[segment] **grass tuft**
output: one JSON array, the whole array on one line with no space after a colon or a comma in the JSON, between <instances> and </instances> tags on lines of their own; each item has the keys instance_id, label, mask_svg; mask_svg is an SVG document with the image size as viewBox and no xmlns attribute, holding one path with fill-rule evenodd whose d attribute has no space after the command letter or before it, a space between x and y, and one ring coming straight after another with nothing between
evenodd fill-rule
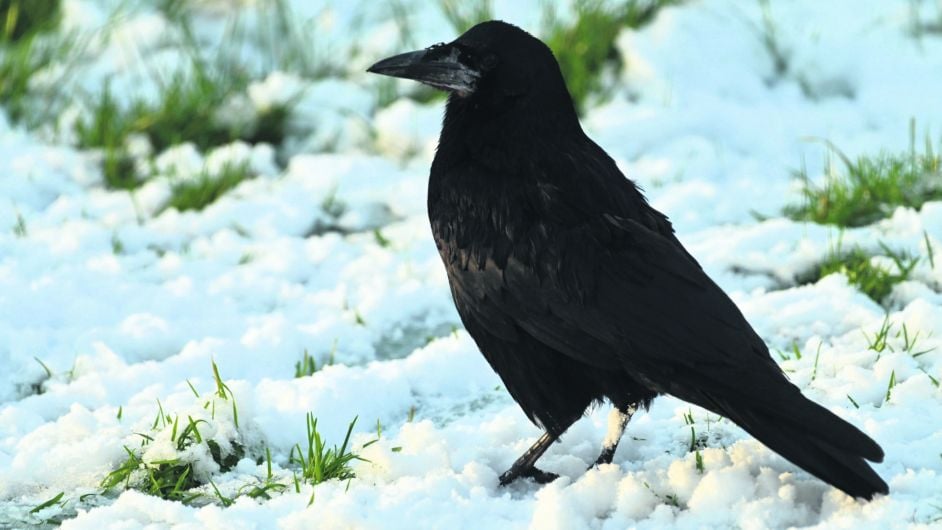
<instances>
[{"instance_id":1,"label":"grass tuft","mask_svg":"<svg viewBox=\"0 0 942 530\"><path fill-rule=\"evenodd\" d=\"M205 445L206 450L222 472L230 471L245 455L244 447L236 440L230 441L231 451L224 452L217 441L204 437L200 431L200 424L209 424L206 420L189 417L182 421L180 415L168 415L158 399L158 411L151 428L152 434L137 433L141 438L141 446L134 449L124 446L127 458L103 479L100 485L106 492L116 488L135 489L160 498L188 503L202 497L203 493L192 491L203 485L194 475L194 462L180 456L158 460L144 460L144 449L158 438L166 432L174 450L181 455L196 446ZM217 365L213 361L212 365L217 397L232 402L234 424L238 429L238 418L235 400L228 386L220 377ZM209 408L210 402L215 409L215 400L206 401L204 408ZM198 392L187 382L194 394L199 397Z\"/></svg>"},{"instance_id":2,"label":"grass tuft","mask_svg":"<svg viewBox=\"0 0 942 530\"><path fill-rule=\"evenodd\" d=\"M28 234L28 232L25 220L21 213L17 212L16 215L16 223L13 225L12 230L13 234L18 238L25 238Z\"/></svg>"},{"instance_id":3,"label":"grass tuft","mask_svg":"<svg viewBox=\"0 0 942 530\"><path fill-rule=\"evenodd\" d=\"M295 363L295 378L299 378L313 375L317 371L316 360L309 354L306 348L303 353L303 358Z\"/></svg>"},{"instance_id":4,"label":"grass tuft","mask_svg":"<svg viewBox=\"0 0 942 530\"><path fill-rule=\"evenodd\" d=\"M843 250L841 237L836 246L832 247L823 261L818 264L814 269L798 278L798 284L816 283L819 279L834 273L843 273L849 282L877 303L884 303L894 286L909 279L921 258L904 251L895 250L880 242L881 254L870 253L857 246L849 250ZM877 255L891 259L893 266L886 266L874 260Z\"/></svg>"},{"instance_id":5,"label":"grass tuft","mask_svg":"<svg viewBox=\"0 0 942 530\"><path fill-rule=\"evenodd\" d=\"M299 444L292 448L289 458L289 462L299 465L302 480L312 485L316 485L328 480L348 480L356 477L351 465L355 460L366 461L361 457L348 449L351 435L357 419L352 420L348 427L345 437L340 447L327 448L326 443L317 428L317 420L312 413L308 413L306 417L307 437L305 449Z\"/></svg>"},{"instance_id":6,"label":"grass tuft","mask_svg":"<svg viewBox=\"0 0 942 530\"><path fill-rule=\"evenodd\" d=\"M60 0L0 0L0 43L9 42L15 42L40 32L52 30L58 25L60 17Z\"/></svg>"},{"instance_id":7,"label":"grass tuft","mask_svg":"<svg viewBox=\"0 0 942 530\"><path fill-rule=\"evenodd\" d=\"M639 28L651 22L659 10L669 5L678 4L680 0L631 0L617 5L603 0L576 0L575 5L575 20L569 24L560 21L549 3L545 4L543 36L546 43L554 52L578 112L583 115L593 97L602 100L609 98L615 84L606 80L606 72L610 72L612 78L623 70L621 55L615 44L619 33L626 28Z\"/></svg>"},{"instance_id":8,"label":"grass tuft","mask_svg":"<svg viewBox=\"0 0 942 530\"><path fill-rule=\"evenodd\" d=\"M880 326L872 335L863 330L862 332L867 342L867 348L879 355L886 351L893 352L900 352L908 354L915 358L922 356L935 350L936 348L921 349L919 345L920 331L912 332L904 322L893 334L895 325L886 314Z\"/></svg>"},{"instance_id":9,"label":"grass tuft","mask_svg":"<svg viewBox=\"0 0 942 530\"><path fill-rule=\"evenodd\" d=\"M843 171L838 173L829 162L823 185L812 184L804 168L795 174L803 181L804 204L787 206L783 212L792 219L848 227L863 226L889 216L897 206L920 209L925 202L942 199L942 158L934 152L931 142L927 140L923 153L916 152L913 138L909 154L881 154L874 156L862 156L853 161L832 144L828 143L829 152L837 154L841 161Z\"/></svg>"},{"instance_id":10,"label":"grass tuft","mask_svg":"<svg viewBox=\"0 0 942 530\"><path fill-rule=\"evenodd\" d=\"M252 144L263 142L277 145L283 140L289 112L289 108L277 106L259 115L254 123L238 123L221 119L220 110L230 100L243 92L249 81L248 77L236 72L221 73L197 68L192 75L177 74L163 88L157 103L136 100L127 108L122 107L106 85L91 107L89 116L76 122L75 129L79 147L100 149L103 155L102 168L106 185L113 189L134 189L145 181L135 170L135 161L127 146L130 137L137 135L145 137L156 153L175 145L189 141L202 151L237 140L243 140ZM246 177L248 173L246 167L234 166L214 178L205 177L186 187L186 193L213 200Z\"/></svg>"},{"instance_id":11,"label":"grass tuft","mask_svg":"<svg viewBox=\"0 0 942 530\"><path fill-rule=\"evenodd\" d=\"M192 180L179 181L172 185L170 198L164 208L174 208L180 211L193 210L198 211L215 202L218 198L244 181L254 177L247 162L238 164L225 164L217 175L211 175L205 170Z\"/></svg>"},{"instance_id":12,"label":"grass tuft","mask_svg":"<svg viewBox=\"0 0 942 530\"><path fill-rule=\"evenodd\" d=\"M62 83L45 80L41 83L34 82L37 73L55 70L57 80L61 81L73 72L77 58L85 44L74 33L48 32L38 29L18 36L12 41L0 36L0 102L12 123L22 123L31 128L48 122L61 108L62 99L65 94L61 90ZM21 4L39 3L44 0L22 0ZM0 24L7 14L0 12ZM0 26L0 34L5 30Z\"/></svg>"}]
</instances>

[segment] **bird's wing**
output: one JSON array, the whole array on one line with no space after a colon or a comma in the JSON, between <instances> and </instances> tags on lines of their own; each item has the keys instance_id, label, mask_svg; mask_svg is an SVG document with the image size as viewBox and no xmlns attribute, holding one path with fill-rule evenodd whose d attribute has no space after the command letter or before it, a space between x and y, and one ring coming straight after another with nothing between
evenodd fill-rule
<instances>
[{"instance_id":1,"label":"bird's wing","mask_svg":"<svg viewBox=\"0 0 942 530\"><path fill-rule=\"evenodd\" d=\"M519 329L560 352L593 366L623 369L649 387L716 410L716 401L743 399L772 408L780 406L781 393L798 394L798 389L788 383L763 344L736 306L679 245L632 220L607 214L559 233L533 263L524 263L512 256L501 265L491 260L467 260L467 267L449 267L457 302L465 317L479 321L493 333L509 337Z\"/></svg>"}]
</instances>

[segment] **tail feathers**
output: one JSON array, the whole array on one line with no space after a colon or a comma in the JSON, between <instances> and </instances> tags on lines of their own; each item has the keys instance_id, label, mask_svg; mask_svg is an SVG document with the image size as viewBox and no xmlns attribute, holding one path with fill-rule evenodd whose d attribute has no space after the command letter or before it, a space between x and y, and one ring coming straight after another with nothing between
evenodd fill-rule
<instances>
[{"instance_id":1,"label":"tail feathers","mask_svg":"<svg viewBox=\"0 0 942 530\"><path fill-rule=\"evenodd\" d=\"M804 397L798 391L797 396L783 410L779 418L791 424L794 429L806 431L810 434L816 434L818 438L837 449L856 455L870 461L879 463L883 461L884 453L881 447L871 438L851 424L837 416L822 406Z\"/></svg>"},{"instance_id":2,"label":"tail feathers","mask_svg":"<svg viewBox=\"0 0 942 530\"><path fill-rule=\"evenodd\" d=\"M882 461L883 451L870 437L813 402L802 397L803 403L791 403L787 409L789 417L787 421L780 416L753 409L725 410L725 414L749 433L771 449L813 475L854 497L870 499L877 493L887 494L889 490L887 485L865 461ZM831 417L825 428L821 429L822 411Z\"/></svg>"}]
</instances>

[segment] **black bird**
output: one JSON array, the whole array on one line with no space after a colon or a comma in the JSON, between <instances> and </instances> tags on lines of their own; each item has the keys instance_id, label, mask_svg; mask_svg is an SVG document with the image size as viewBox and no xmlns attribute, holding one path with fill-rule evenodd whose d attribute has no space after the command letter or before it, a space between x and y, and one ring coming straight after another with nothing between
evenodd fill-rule
<instances>
[{"instance_id":1,"label":"black bird","mask_svg":"<svg viewBox=\"0 0 942 530\"><path fill-rule=\"evenodd\" d=\"M658 394L670 394L726 417L785 458L850 495L869 499L889 488L865 461L883 461L882 447L857 428L805 397L788 381L742 313L679 242L667 217L650 206L636 185L621 173L614 162L582 129L557 62L548 46L519 28L497 20L478 24L452 42L388 58L369 67L370 72L419 81L450 93L428 189L428 211L434 238L446 269L456 307L467 330L525 414L547 432L499 478L502 485L527 476L543 483L556 477L533 466L546 449L594 403L609 399L617 411L597 464L610 462L627 421L638 408L646 408Z\"/></svg>"}]
</instances>

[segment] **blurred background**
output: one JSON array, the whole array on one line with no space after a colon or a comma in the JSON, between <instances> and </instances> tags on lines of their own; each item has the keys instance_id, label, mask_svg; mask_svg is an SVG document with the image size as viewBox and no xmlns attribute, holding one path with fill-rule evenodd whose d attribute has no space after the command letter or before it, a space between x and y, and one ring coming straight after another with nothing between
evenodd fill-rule
<instances>
[{"instance_id":1,"label":"blurred background","mask_svg":"<svg viewBox=\"0 0 942 530\"><path fill-rule=\"evenodd\" d=\"M434 124L433 112L413 116L413 108L442 100L444 96L420 85L365 74L365 67L386 55L450 40L477 22L497 17L516 23L544 39L554 49L580 111L611 98L625 64L615 44L621 31L646 25L662 9L680 0L639 0L615 3L602 0L495 2L489 0L417 2L406 0L371 2L265 0L1 0L0 5L0 100L6 120L39 133L44 138L98 153L106 188L133 190L163 172L172 147L192 157L205 156L224 145L235 145L281 167L296 153L347 150L379 152L402 158L429 147L415 141L418 127ZM180 183L169 204L180 209L201 207L254 173L274 168L227 164L188 187ZM176 178L193 177L178 166ZM392 129L373 126L377 122L392 122Z\"/></svg>"}]
</instances>

